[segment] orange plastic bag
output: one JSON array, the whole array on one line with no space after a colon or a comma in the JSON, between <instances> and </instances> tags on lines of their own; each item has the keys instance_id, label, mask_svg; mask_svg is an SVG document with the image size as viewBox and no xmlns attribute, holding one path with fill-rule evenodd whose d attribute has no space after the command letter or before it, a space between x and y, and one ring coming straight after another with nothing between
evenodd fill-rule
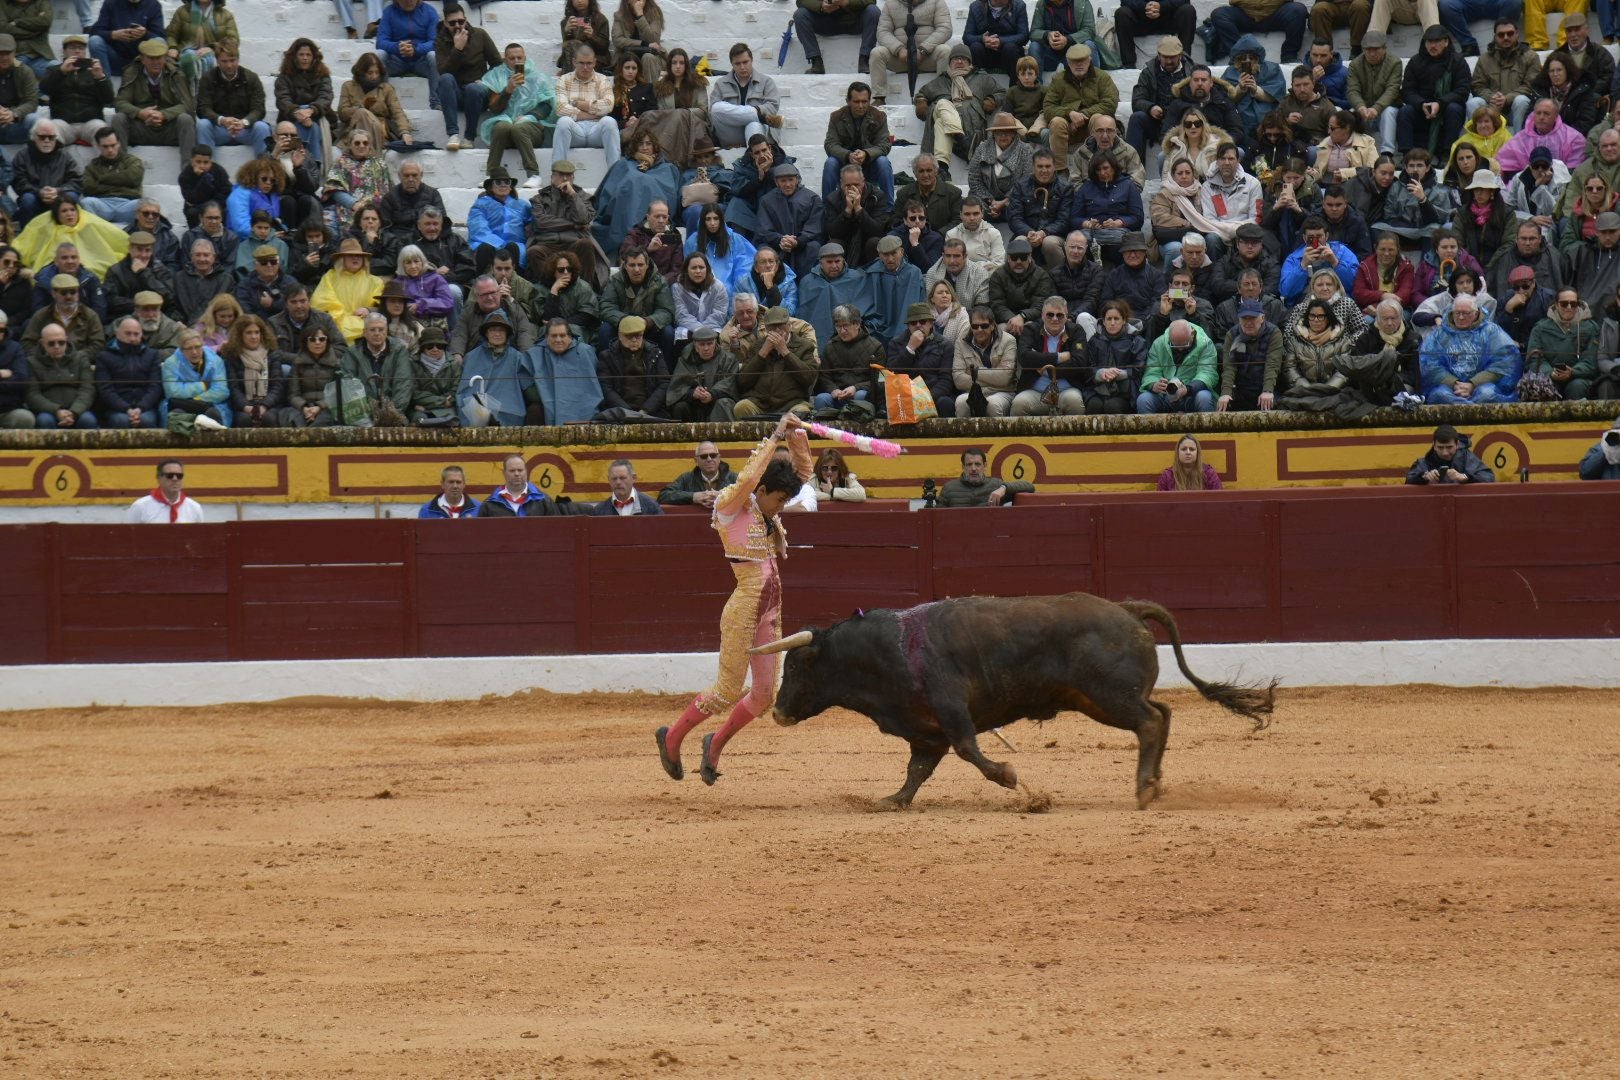
<instances>
[{"instance_id":1,"label":"orange plastic bag","mask_svg":"<svg viewBox=\"0 0 1620 1080\"><path fill-rule=\"evenodd\" d=\"M936 418L939 414L931 393L923 379L894 373L882 367L877 368L883 382L888 421L892 425L913 424L924 419Z\"/></svg>"}]
</instances>

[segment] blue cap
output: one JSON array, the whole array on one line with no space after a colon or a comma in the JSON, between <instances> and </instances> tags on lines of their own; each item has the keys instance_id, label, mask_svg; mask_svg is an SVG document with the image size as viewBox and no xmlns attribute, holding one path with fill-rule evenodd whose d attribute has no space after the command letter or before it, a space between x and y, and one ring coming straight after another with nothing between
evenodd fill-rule
<instances>
[{"instance_id":1,"label":"blue cap","mask_svg":"<svg viewBox=\"0 0 1620 1080\"><path fill-rule=\"evenodd\" d=\"M1237 314L1239 318L1256 316L1263 316L1265 312L1263 307L1258 301L1252 300L1244 300L1239 303L1237 309Z\"/></svg>"}]
</instances>

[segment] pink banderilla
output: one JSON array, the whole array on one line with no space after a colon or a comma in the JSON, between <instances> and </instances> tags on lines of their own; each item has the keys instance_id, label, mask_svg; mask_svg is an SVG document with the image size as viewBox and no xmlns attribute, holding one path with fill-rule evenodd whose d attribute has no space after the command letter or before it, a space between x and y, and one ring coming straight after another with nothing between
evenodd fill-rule
<instances>
[{"instance_id":1,"label":"pink banderilla","mask_svg":"<svg viewBox=\"0 0 1620 1080\"><path fill-rule=\"evenodd\" d=\"M875 438L827 426L820 423L812 422L807 425L809 432L819 437L831 439L852 447L863 453L868 453L884 458L892 458L897 457L904 452L904 448L896 442Z\"/></svg>"}]
</instances>

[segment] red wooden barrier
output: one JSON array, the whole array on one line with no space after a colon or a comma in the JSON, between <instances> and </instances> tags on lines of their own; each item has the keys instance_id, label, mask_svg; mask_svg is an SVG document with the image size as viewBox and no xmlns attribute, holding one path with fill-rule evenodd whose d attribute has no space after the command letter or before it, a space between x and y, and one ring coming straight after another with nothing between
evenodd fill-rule
<instances>
[{"instance_id":1,"label":"red wooden barrier","mask_svg":"<svg viewBox=\"0 0 1620 1080\"><path fill-rule=\"evenodd\" d=\"M1458 637L1620 637L1620 485L1505 485L1442 491L1378 488L1026 497L1014 508L897 513L857 511L789 516L790 556L783 566L789 628L840 619L858 608L901 607L951 595L1083 592L1158 600L1176 613L1186 639L1207 642L1371 640ZM180 527L0 526L0 602L8 619L2 663L548 654L706 650L717 644L718 616L733 579L707 521L699 514L642 519L566 518L483 522L353 521L253 522Z\"/></svg>"}]
</instances>

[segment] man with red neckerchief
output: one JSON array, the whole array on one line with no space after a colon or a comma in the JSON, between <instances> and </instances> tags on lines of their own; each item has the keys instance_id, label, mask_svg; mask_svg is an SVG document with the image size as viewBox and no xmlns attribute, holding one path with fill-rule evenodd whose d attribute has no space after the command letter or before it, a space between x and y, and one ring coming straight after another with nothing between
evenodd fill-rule
<instances>
[{"instance_id":1,"label":"man with red neckerchief","mask_svg":"<svg viewBox=\"0 0 1620 1080\"><path fill-rule=\"evenodd\" d=\"M158 485L147 495L135 500L126 512L126 524L144 524L201 523L206 519L202 507L182 491L184 476L184 464L177 459L166 459L157 466Z\"/></svg>"}]
</instances>

